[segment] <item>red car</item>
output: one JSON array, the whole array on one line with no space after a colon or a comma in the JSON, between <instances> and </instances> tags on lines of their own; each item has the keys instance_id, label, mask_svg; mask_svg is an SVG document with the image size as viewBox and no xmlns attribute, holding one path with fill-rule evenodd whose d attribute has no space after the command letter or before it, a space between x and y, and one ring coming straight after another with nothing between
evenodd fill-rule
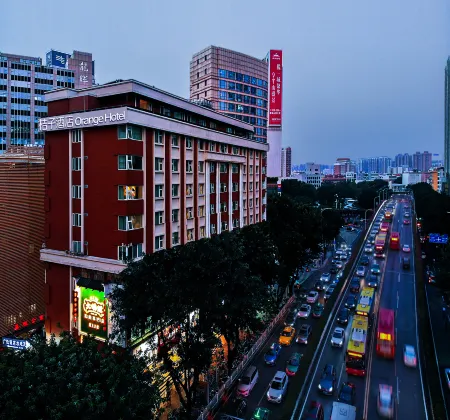
<instances>
[{"instance_id":1,"label":"red car","mask_svg":"<svg viewBox=\"0 0 450 420\"><path fill-rule=\"evenodd\" d=\"M324 420L324 411L323 407L320 403L316 401L312 401L307 411L302 418L304 420L316 419L319 420Z\"/></svg>"},{"instance_id":2,"label":"red car","mask_svg":"<svg viewBox=\"0 0 450 420\"><path fill-rule=\"evenodd\" d=\"M410 224L410 220L408 219L404 219L403 224L408 225Z\"/></svg>"}]
</instances>

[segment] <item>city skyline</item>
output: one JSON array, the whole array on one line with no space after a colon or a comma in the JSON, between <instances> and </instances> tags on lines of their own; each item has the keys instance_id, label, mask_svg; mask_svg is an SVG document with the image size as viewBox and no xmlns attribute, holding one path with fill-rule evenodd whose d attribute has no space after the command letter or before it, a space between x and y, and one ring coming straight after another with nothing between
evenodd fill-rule
<instances>
[{"instance_id":1,"label":"city skyline","mask_svg":"<svg viewBox=\"0 0 450 420\"><path fill-rule=\"evenodd\" d=\"M327 6L312 4L299 6L293 2L279 8L280 20L273 31L262 32L256 37L244 37L249 15L261 22L270 21L272 13L268 2L240 4L240 13L236 15L233 6L221 11L221 20L230 22L228 31L218 31L215 19L208 19L209 9L203 0L191 5L178 7L176 13L167 5L136 1L139 12L121 11L121 17L128 17L118 32L109 23L118 14L109 2L98 1L94 4L81 1L79 8L70 9L71 20L83 22L83 30L74 32L62 21L53 18L57 6L60 13L69 13L65 6L49 0L44 6L32 4L25 10L19 10L11 4L5 4L5 34L14 32L14 22L22 21L24 31L21 37L2 36L2 51L42 56L48 46L65 52L70 48L91 52L96 59L97 82L102 83L117 79L134 78L181 96L189 98L189 63L193 54L209 45L217 45L263 59L269 49L282 48L285 56L284 72L285 78L283 147L293 146L293 161L308 161L322 159L331 162L339 155L351 157L377 155L376 150L383 149L390 153L391 145L419 150L424 142L428 149L443 151L444 126L443 97L445 65L450 48L447 25L450 13L442 0L426 8L417 1L366 5L343 5L330 2ZM152 20L153 31L164 34L164 43L153 43L143 49L140 43L128 42L122 34L136 27L145 27L150 16L161 16ZM202 31L185 32L185 22L202 20ZM172 30L167 31L164 16L170 18ZM41 23L36 30L33 16L40 16ZM87 16L83 5L92 11ZM93 15L105 17L94 21ZM55 30L58 34L58 42L54 37ZM383 31L379 24L380 19L383 23Z\"/></svg>"}]
</instances>

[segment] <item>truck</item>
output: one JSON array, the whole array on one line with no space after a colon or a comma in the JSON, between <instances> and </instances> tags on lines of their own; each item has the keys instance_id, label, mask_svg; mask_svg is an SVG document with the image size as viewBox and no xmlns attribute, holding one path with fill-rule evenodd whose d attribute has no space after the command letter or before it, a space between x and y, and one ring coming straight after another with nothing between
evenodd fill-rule
<instances>
[{"instance_id":1,"label":"truck","mask_svg":"<svg viewBox=\"0 0 450 420\"><path fill-rule=\"evenodd\" d=\"M331 415L330 420L356 420L356 407L355 407L351 405L340 402L333 402L332 411Z\"/></svg>"},{"instance_id":2,"label":"truck","mask_svg":"<svg viewBox=\"0 0 450 420\"><path fill-rule=\"evenodd\" d=\"M384 258L385 256L384 251L387 238L387 233L383 232L377 235L375 239L375 258Z\"/></svg>"}]
</instances>

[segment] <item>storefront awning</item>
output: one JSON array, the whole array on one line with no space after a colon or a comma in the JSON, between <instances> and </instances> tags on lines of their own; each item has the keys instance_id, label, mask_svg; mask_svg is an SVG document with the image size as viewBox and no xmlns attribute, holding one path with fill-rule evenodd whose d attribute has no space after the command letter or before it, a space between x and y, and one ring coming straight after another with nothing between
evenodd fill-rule
<instances>
[{"instance_id":1,"label":"storefront awning","mask_svg":"<svg viewBox=\"0 0 450 420\"><path fill-rule=\"evenodd\" d=\"M99 291L102 292L104 291L104 286L102 282L100 281L82 277L78 276L77 278L76 276L77 283L76 281L77 286Z\"/></svg>"}]
</instances>

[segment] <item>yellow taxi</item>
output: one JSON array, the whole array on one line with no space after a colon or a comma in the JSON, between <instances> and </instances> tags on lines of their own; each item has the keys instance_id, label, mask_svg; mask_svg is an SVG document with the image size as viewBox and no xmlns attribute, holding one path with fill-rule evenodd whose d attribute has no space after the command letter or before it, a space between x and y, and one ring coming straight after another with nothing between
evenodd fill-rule
<instances>
[{"instance_id":1,"label":"yellow taxi","mask_svg":"<svg viewBox=\"0 0 450 420\"><path fill-rule=\"evenodd\" d=\"M291 345L295 335L295 329L292 327L288 326L283 329L283 330L280 335L279 340L279 344L283 346L287 346Z\"/></svg>"}]
</instances>

